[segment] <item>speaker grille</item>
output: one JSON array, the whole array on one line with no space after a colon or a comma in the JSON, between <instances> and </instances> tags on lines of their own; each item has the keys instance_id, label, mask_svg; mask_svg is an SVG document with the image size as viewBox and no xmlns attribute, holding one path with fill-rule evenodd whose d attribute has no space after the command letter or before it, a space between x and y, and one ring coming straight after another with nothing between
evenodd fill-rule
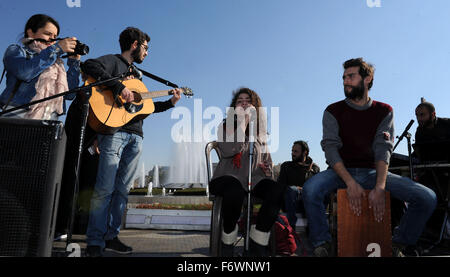
<instances>
[{"instance_id":1,"label":"speaker grille","mask_svg":"<svg viewBox=\"0 0 450 277\"><path fill-rule=\"evenodd\" d=\"M11 256L41 256L43 248L48 248L48 241L52 239L52 229L55 205L55 194L58 190L61 177L61 170L56 170L58 156L64 155L63 147L61 147L61 135L62 125L59 121L14 120L10 119L6 121L0 121L0 246L0 255Z\"/></svg>"}]
</instances>

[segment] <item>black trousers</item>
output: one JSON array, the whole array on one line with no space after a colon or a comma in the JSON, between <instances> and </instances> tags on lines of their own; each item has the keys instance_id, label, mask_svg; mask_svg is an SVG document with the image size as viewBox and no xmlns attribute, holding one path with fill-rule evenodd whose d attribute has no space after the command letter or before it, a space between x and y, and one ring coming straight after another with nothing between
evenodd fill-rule
<instances>
[{"instance_id":1,"label":"black trousers","mask_svg":"<svg viewBox=\"0 0 450 277\"><path fill-rule=\"evenodd\" d=\"M212 194L224 197L223 198L223 227L225 233L231 233L235 228L240 216L243 203L247 193L237 179L231 176L222 176L211 181L209 189ZM264 179L255 185L252 191L252 195L262 199L262 205L260 210L256 219L256 229L262 232L269 232L277 217L282 204L285 187L270 179Z\"/></svg>"},{"instance_id":2,"label":"black trousers","mask_svg":"<svg viewBox=\"0 0 450 277\"><path fill-rule=\"evenodd\" d=\"M76 175L76 161L78 153L78 149L80 140L80 132L82 121L81 102L77 95L77 99L73 101L68 110L65 123L65 130L67 137L64 166L61 184L61 189L55 231L57 233L67 233L68 230L69 220L72 215L72 205L74 194L74 190ZM98 154L92 155L86 150L92 143L96 135L95 131L87 125L84 140L84 147L81 158L79 177L79 184L76 208L74 215L73 234L85 234L89 215L90 201L94 188L96 179L98 163Z\"/></svg>"}]
</instances>

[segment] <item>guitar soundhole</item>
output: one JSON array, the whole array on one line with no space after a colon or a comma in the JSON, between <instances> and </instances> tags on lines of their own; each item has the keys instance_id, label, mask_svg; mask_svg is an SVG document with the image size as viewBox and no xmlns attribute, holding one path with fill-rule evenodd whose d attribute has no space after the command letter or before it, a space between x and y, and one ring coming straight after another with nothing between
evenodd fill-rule
<instances>
[{"instance_id":1,"label":"guitar soundhole","mask_svg":"<svg viewBox=\"0 0 450 277\"><path fill-rule=\"evenodd\" d=\"M125 103L124 106L125 109L128 113L133 114L139 112L141 109L142 111L143 106L142 104L140 105L136 105L132 103Z\"/></svg>"},{"instance_id":2,"label":"guitar soundhole","mask_svg":"<svg viewBox=\"0 0 450 277\"><path fill-rule=\"evenodd\" d=\"M142 101L142 97L141 94L134 92L133 91L134 97L134 102L140 102Z\"/></svg>"}]
</instances>

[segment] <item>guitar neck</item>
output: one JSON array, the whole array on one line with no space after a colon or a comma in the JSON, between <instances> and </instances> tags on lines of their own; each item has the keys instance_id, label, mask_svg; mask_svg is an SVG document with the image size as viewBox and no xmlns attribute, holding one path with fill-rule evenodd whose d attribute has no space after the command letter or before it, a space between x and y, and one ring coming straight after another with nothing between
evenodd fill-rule
<instances>
[{"instance_id":1,"label":"guitar neck","mask_svg":"<svg viewBox=\"0 0 450 277\"><path fill-rule=\"evenodd\" d=\"M172 95L173 95L173 91L172 93L171 90L161 90L161 91L143 92L141 92L139 93L143 99L151 99L165 96Z\"/></svg>"}]
</instances>

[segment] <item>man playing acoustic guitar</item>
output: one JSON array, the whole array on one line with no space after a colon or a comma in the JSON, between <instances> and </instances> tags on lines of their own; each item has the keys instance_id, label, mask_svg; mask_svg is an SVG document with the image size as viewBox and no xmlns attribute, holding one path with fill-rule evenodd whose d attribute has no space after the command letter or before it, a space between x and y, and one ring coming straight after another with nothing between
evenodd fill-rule
<instances>
[{"instance_id":1,"label":"man playing acoustic guitar","mask_svg":"<svg viewBox=\"0 0 450 277\"><path fill-rule=\"evenodd\" d=\"M131 253L132 248L122 243L118 238L123 213L127 204L128 194L128 186L133 180L141 153L143 136L143 119L133 119L113 134L98 134L97 137L100 154L96 183L90 206L89 221L87 229L87 247L86 252L87 256L95 257L102 256L105 248L124 254ZM105 80L128 71L133 63L141 63L148 54L148 45L150 38L147 34L136 28L128 27L120 35L119 40L122 54L106 55L96 59L89 59L83 64L82 69L85 74L97 80ZM126 102L132 102L135 96L121 81L113 81L107 84L107 88L113 93L114 97L120 96ZM181 97L181 89L174 89L172 98L164 102L155 102L155 113L162 112L174 107Z\"/></svg>"}]
</instances>

